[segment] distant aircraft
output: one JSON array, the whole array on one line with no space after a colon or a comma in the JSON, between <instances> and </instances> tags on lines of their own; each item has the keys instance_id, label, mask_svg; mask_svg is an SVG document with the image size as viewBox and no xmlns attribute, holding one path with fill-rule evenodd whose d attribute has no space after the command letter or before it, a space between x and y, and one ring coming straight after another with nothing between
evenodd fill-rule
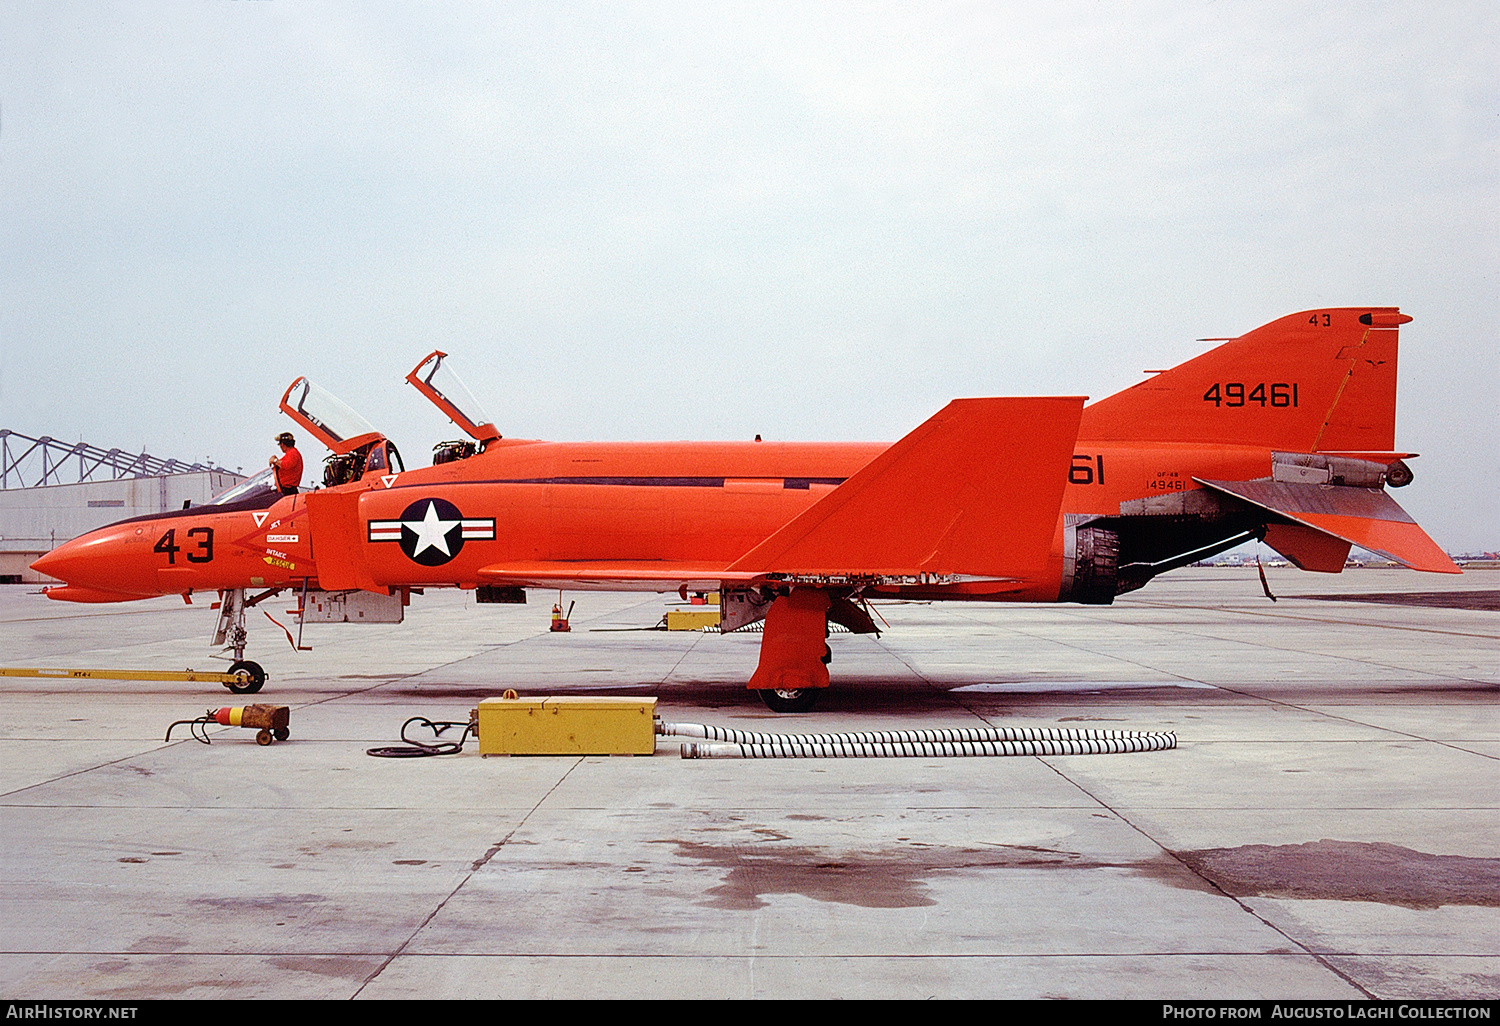
<instances>
[{"instance_id":1,"label":"distant aircraft","mask_svg":"<svg viewBox=\"0 0 1500 1026\"><path fill-rule=\"evenodd\" d=\"M1411 320L1393 307L1304 310L1249 332L1145 381L1087 407L1082 397L956 399L895 444L739 443L562 443L502 438L438 351L406 377L473 440L440 445L432 466L407 471L392 443L339 400L302 377L289 387L279 407L332 450L322 489L282 498L265 472L202 506L123 521L72 540L35 562L34 569L68 583L46 593L64 601L115 601L207 590L223 593L215 644L228 645L258 691L265 673L244 659L246 608L282 590L296 589L305 618L335 606L331 619L398 621L411 593L434 587L477 588L479 601L524 601L524 588L720 593L723 632L764 621L758 666L748 684L776 712L806 711L829 682L828 624L874 633L869 599L1107 603L1158 575L1258 537L1305 571L1340 572L1353 543L1417 570L1458 574L1458 568L1384 490L1410 483L1409 454L1393 450L1398 326Z\"/></svg>"}]
</instances>

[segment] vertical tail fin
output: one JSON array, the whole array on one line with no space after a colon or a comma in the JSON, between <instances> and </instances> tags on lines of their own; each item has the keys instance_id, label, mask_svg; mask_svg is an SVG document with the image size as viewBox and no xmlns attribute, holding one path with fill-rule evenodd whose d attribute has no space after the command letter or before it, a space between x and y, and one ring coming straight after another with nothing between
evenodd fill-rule
<instances>
[{"instance_id":1,"label":"vertical tail fin","mask_svg":"<svg viewBox=\"0 0 1500 1026\"><path fill-rule=\"evenodd\" d=\"M1394 448L1398 326L1412 319L1393 307L1359 307L1310 310L1283 317L1084 409L1080 437L1092 440L1156 440L1255 445L1296 452L1388 451Z\"/></svg>"}]
</instances>

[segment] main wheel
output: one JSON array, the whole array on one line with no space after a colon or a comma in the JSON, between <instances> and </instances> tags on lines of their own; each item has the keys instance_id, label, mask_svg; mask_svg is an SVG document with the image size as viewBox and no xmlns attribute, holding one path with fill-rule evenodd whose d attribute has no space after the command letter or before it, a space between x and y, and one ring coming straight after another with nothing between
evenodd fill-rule
<instances>
[{"instance_id":1,"label":"main wheel","mask_svg":"<svg viewBox=\"0 0 1500 1026\"><path fill-rule=\"evenodd\" d=\"M757 692L761 699L772 711L780 713L798 713L810 711L815 705L819 689L809 688L805 689L762 689Z\"/></svg>"},{"instance_id":2,"label":"main wheel","mask_svg":"<svg viewBox=\"0 0 1500 1026\"><path fill-rule=\"evenodd\" d=\"M240 680L226 685L230 691L236 694L252 694L260 691L265 681L265 672L259 664L252 661L237 661L230 666L228 673L233 674L243 674Z\"/></svg>"}]
</instances>

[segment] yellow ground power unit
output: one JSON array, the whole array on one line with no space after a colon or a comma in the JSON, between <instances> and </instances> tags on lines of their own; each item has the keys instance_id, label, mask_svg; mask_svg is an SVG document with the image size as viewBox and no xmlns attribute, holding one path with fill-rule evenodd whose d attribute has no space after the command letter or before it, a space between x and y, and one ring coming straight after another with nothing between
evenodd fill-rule
<instances>
[{"instance_id":1,"label":"yellow ground power unit","mask_svg":"<svg viewBox=\"0 0 1500 1026\"><path fill-rule=\"evenodd\" d=\"M533 698L493 698L480 701L477 711L479 748L481 754L528 755L651 755L655 749L655 698L556 696Z\"/></svg>"},{"instance_id":2,"label":"yellow ground power unit","mask_svg":"<svg viewBox=\"0 0 1500 1026\"><path fill-rule=\"evenodd\" d=\"M700 630L706 627L719 627L721 616L718 608L712 609L684 610L670 610L665 614L667 630Z\"/></svg>"}]
</instances>

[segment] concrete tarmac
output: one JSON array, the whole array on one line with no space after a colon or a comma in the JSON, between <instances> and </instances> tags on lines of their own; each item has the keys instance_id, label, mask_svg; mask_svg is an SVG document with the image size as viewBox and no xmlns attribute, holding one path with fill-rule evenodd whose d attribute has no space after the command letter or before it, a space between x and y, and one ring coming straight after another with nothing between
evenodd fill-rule
<instances>
[{"instance_id":1,"label":"concrete tarmac","mask_svg":"<svg viewBox=\"0 0 1500 1026\"><path fill-rule=\"evenodd\" d=\"M529 606L474 605L472 593L415 596L404 625L308 626L302 654L255 612L249 654L268 668L266 690L250 699L205 684L2 677L0 993L11 999L288 998L1494 998L1500 994L1500 570L1454 577L1368 569L1330 576L1271 569L1272 604L1251 571L1188 568L1104 607L888 604L882 637L832 636L834 686L814 714L777 717L745 689L760 637L648 631L676 597L577 594L571 634L547 631L552 594L532 593ZM663 719L781 732L1022 725L1177 731L1177 750L1127 755L687 762L664 737L654 757L500 757L370 758L365 749L395 742L407 717L456 720L508 687L526 694L654 694ZM33 586L0 586L0 665L215 670L207 643L215 618L203 598L88 607L47 601ZM207 747L167 724L251 700L291 706L290 740L260 748L249 730L217 726Z\"/></svg>"}]
</instances>

